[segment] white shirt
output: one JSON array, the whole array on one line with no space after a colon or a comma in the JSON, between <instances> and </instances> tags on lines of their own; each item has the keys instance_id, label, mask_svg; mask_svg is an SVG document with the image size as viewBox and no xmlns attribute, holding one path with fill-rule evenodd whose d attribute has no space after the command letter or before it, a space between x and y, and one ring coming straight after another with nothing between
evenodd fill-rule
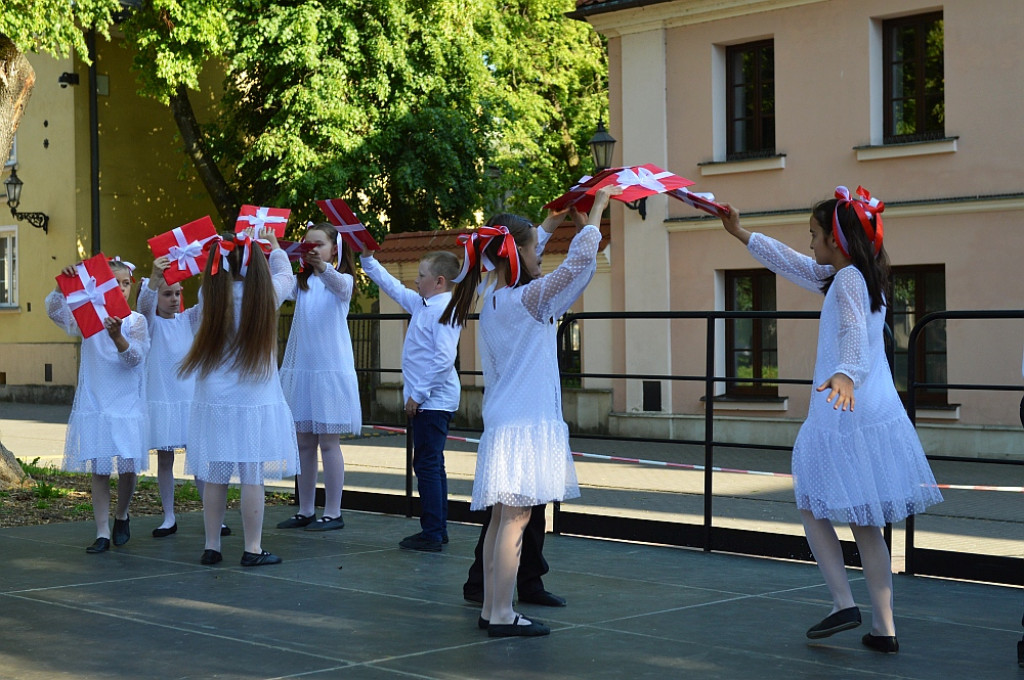
<instances>
[{"instance_id":1,"label":"white shirt","mask_svg":"<svg viewBox=\"0 0 1024 680\"><path fill-rule=\"evenodd\" d=\"M390 297L411 315L402 351L403 395L406 401L411 398L425 410L458 411L461 388L459 378L454 366L461 328L439 323L439 318L451 299L451 292L440 293L425 299L393 277L373 256L359 258L365 273Z\"/></svg>"}]
</instances>

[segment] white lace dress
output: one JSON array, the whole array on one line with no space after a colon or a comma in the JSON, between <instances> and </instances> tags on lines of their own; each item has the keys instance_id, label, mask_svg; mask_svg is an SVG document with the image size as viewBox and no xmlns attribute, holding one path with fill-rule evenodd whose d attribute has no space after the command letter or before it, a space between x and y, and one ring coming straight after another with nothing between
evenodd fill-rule
<instances>
[{"instance_id":1,"label":"white lace dress","mask_svg":"<svg viewBox=\"0 0 1024 680\"><path fill-rule=\"evenodd\" d=\"M244 484L262 484L265 479L278 479L298 473L298 454L294 426L289 408L281 389L276 363L273 359L271 372L265 377L241 377L227 362L204 377L197 375L193 400L190 412L185 471L207 482L222 484L238 481ZM276 249L268 256L277 303L284 299L292 283L291 269L284 251ZM241 307L244 282L234 282L235 324L237 328Z\"/></svg>"},{"instance_id":2,"label":"white lace dress","mask_svg":"<svg viewBox=\"0 0 1024 680\"><path fill-rule=\"evenodd\" d=\"M753 234L748 245L749 252L772 271L807 289L820 293L822 281L835 274L822 306L814 378L808 416L800 430L793 451L792 468L797 507L812 512L815 517L859 525L883 526L887 522L897 522L943 500L917 435L898 396L886 358L883 333L885 310L872 312L866 283L860 271L852 265L840 269L816 264L814 260L762 234ZM842 412L826 401L828 391L818 392L814 389L836 373L842 373L853 379L855 390L855 410Z\"/></svg>"},{"instance_id":3,"label":"white lace dress","mask_svg":"<svg viewBox=\"0 0 1024 680\"><path fill-rule=\"evenodd\" d=\"M156 312L158 292L148 288L148 279L143 279L137 306L138 311L146 317L151 335L151 345L147 363L147 402L149 419L148 444L150 449L169 451L185 447L188 433L189 413L194 392L195 380L194 374L184 378L179 377L177 373L181 361L189 351L200 320L200 306L195 306L177 314L171 319L160 317Z\"/></svg>"},{"instance_id":4,"label":"white lace dress","mask_svg":"<svg viewBox=\"0 0 1024 680\"><path fill-rule=\"evenodd\" d=\"M361 434L362 418L357 377L347 318L355 279L330 267L321 274L315 273L308 279L309 290L299 290L296 277L292 277L288 298L296 300L294 315L283 362L280 371L282 388L292 411L295 432L321 434Z\"/></svg>"},{"instance_id":5,"label":"white lace dress","mask_svg":"<svg viewBox=\"0 0 1024 680\"><path fill-rule=\"evenodd\" d=\"M498 503L510 506L530 506L581 496L569 446L568 428L563 419L556 341L557 322L584 290L596 270L596 256L601 237L598 228L588 224L573 240L565 261L551 273L517 288L487 289L482 298L479 326L479 341L485 387L483 406L484 430L479 444L471 507L477 511Z\"/></svg>"},{"instance_id":6,"label":"white lace dress","mask_svg":"<svg viewBox=\"0 0 1024 680\"><path fill-rule=\"evenodd\" d=\"M148 469L147 423L145 393L145 360L150 346L146 319L136 311L122 322L121 333L129 342L129 348L121 353L105 330L82 340L78 382L68 425L62 466L65 470L108 475L114 473L137 473ZM48 316L69 335L80 336L80 331L61 291L52 291L45 300Z\"/></svg>"}]
</instances>

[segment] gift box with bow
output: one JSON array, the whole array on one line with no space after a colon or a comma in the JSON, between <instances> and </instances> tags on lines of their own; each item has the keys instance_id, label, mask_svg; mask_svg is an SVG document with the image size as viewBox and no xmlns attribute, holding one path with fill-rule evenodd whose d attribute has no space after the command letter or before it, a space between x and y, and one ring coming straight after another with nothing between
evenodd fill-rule
<instances>
[{"instance_id":1,"label":"gift box with bow","mask_svg":"<svg viewBox=\"0 0 1024 680\"><path fill-rule=\"evenodd\" d=\"M208 252L204 246L216 237L217 231L210 217L206 216L149 239L148 244L155 258L166 256L170 258L170 265L164 272L164 279L169 284L176 283L198 274L204 270L208 259Z\"/></svg>"},{"instance_id":2,"label":"gift box with bow","mask_svg":"<svg viewBox=\"0 0 1024 680\"><path fill-rule=\"evenodd\" d=\"M88 338L104 329L104 321L109 317L127 318L131 311L105 256L100 253L75 266L76 274L72 276L61 274L56 277L57 284L62 292L84 338Z\"/></svg>"},{"instance_id":3,"label":"gift box with bow","mask_svg":"<svg viewBox=\"0 0 1024 680\"><path fill-rule=\"evenodd\" d=\"M355 252L360 252L365 248L372 250L380 250L380 246L362 223L358 219L342 198L318 200L317 205L343 238Z\"/></svg>"},{"instance_id":4,"label":"gift box with bow","mask_svg":"<svg viewBox=\"0 0 1024 680\"><path fill-rule=\"evenodd\" d=\"M289 261L297 261L302 260L305 255L316 247L316 244L303 241L295 241L279 240L278 242L281 248L288 257Z\"/></svg>"},{"instance_id":5,"label":"gift box with bow","mask_svg":"<svg viewBox=\"0 0 1024 680\"><path fill-rule=\"evenodd\" d=\"M235 226L235 233L251 228L255 229L255 236L260 236L260 229L272 229L278 239L284 237L286 227L291 211L290 209L248 205L242 205Z\"/></svg>"}]
</instances>

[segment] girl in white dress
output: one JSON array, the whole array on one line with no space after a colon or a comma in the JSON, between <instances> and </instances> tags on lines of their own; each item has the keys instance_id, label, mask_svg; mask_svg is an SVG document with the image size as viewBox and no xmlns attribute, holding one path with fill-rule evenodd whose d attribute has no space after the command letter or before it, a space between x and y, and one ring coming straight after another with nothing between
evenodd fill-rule
<instances>
[{"instance_id":1,"label":"girl in white dress","mask_svg":"<svg viewBox=\"0 0 1024 680\"><path fill-rule=\"evenodd\" d=\"M806 537L834 601L830 615L807 631L807 638L818 639L858 626L862 620L848 583L842 550L831 521L848 522L857 545L872 606L872 629L861 638L864 645L879 652L898 652L892 609L892 581L890 557L881 529L888 522L898 522L942 500L920 442L896 391L885 353L883 334L889 265L882 243L882 204L861 188L852 197L845 187L837 187L836 196L813 207L810 225L812 258L798 253L773 239L741 228L735 208L722 220L726 230L746 245L750 253L766 267L803 287L825 295L820 318L814 385L808 416L800 430L793 449L792 468L797 506L800 510Z\"/></svg>"},{"instance_id":2,"label":"girl in white dress","mask_svg":"<svg viewBox=\"0 0 1024 680\"><path fill-rule=\"evenodd\" d=\"M241 512L245 546L240 565L249 567L281 563L281 558L261 548L265 479L280 479L298 472L297 448L291 414L281 389L275 357L278 307L293 283L291 268L271 229L263 230L258 236L272 245L269 260L247 234L222 233L220 241L213 241L201 288L202 308L200 324L191 347L181 364L181 376L196 374L195 392L190 412L185 469L205 482L203 501L206 548L199 562L210 566L221 562L221 529L225 512L228 483L237 480L241 485Z\"/></svg>"},{"instance_id":3,"label":"girl in white dress","mask_svg":"<svg viewBox=\"0 0 1024 680\"><path fill-rule=\"evenodd\" d=\"M294 277L288 296L296 301L292 324L280 373L282 388L291 409L298 443L301 472L297 476L299 513L277 524L278 528L304 528L308 531L326 531L344 528L341 505L344 482L344 460L340 446L340 434L359 435L362 427L358 384L347 317L354 288L354 255L330 223L310 225L303 241L315 244L315 248L305 255L303 271ZM318 469L317 460L318 447L323 461L325 501L322 517L315 519L315 501Z\"/></svg>"},{"instance_id":4,"label":"girl in white dress","mask_svg":"<svg viewBox=\"0 0 1024 680\"><path fill-rule=\"evenodd\" d=\"M598 227L587 224L587 215L572 211L577 231L564 262L547 276L541 274L537 230L527 219L513 215L497 215L467 241L464 274L439 322L463 326L475 303L481 266L494 265L494 279L484 283L479 326L479 342L485 387L483 410L484 429L478 449L471 510L494 508L483 546L484 598L479 624L492 637L548 635L550 628L537 621L531 621L513 611L512 601L523 533L533 506L580 496L570 450L568 430L562 415L556 341L557 321L581 294L596 270L596 256L601 237ZM599 189L591 212L598 221L611 195L622 192L618 186ZM564 211L550 214L542 228L552 232L564 218Z\"/></svg>"},{"instance_id":5,"label":"girl in white dress","mask_svg":"<svg viewBox=\"0 0 1024 680\"><path fill-rule=\"evenodd\" d=\"M91 554L108 551L112 539L115 546L126 544L130 537L128 510L139 473L148 467L148 448L146 444L145 360L149 347L149 336L145 317L133 311L127 318L108 317L104 321L105 330L82 340L78 382L67 430L63 464L65 470L92 473L92 502L96 527L96 540L85 550ZM79 335L80 331L63 294L58 288L50 293L45 300L49 317L69 335ZM109 264L127 302L132 283L131 271L126 264L112 259ZM113 535L109 523L111 494L109 477L115 470L119 476ZM62 269L64 275L77 276L75 266Z\"/></svg>"},{"instance_id":6,"label":"girl in white dress","mask_svg":"<svg viewBox=\"0 0 1024 680\"><path fill-rule=\"evenodd\" d=\"M147 400L149 419L149 448L157 452L157 479L164 515L162 523L151 532L154 537L161 538L175 534L177 529L174 507L175 482L173 470L175 450L186 448L189 412L194 390L194 374L184 378L178 376L178 367L191 345L200 320L200 307L196 306L181 311L182 287L180 283L167 284L162 272L170 266L170 259L165 255L154 262L150 278L143 279L137 303L137 311L145 316L150 329L151 347L147 361ZM204 482L196 477L196 486L201 499L204 491ZM221 535L230 535L230 529L223 525Z\"/></svg>"}]
</instances>

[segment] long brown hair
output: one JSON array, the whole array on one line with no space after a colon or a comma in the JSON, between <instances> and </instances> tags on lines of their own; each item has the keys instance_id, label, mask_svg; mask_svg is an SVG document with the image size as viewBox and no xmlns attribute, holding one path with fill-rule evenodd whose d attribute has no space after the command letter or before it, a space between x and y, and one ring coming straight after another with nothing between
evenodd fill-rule
<instances>
[{"instance_id":1,"label":"long brown hair","mask_svg":"<svg viewBox=\"0 0 1024 680\"><path fill-rule=\"evenodd\" d=\"M440 323L455 326L464 326L469 315L475 306L477 289L481 280L480 266L470 268L463 280L455 285L450 301L439 319ZM526 218L518 215L503 213L494 216L487 221L486 226L506 226L513 237L517 246L523 247L527 244L534 225ZM479 241L472 241L472 246L475 250L475 262L482 262L481 255L485 255L494 263L500 262L498 251L501 245L500 239L495 238L481 251ZM520 263L517 287L529 283L532 279L528 269ZM505 267L505 285L511 285L511 272ZM533 257L534 253L528 253L527 257Z\"/></svg>"},{"instance_id":2,"label":"long brown hair","mask_svg":"<svg viewBox=\"0 0 1024 680\"><path fill-rule=\"evenodd\" d=\"M355 276L355 261L353 251L347 242L342 239L342 246L338 253L337 271ZM308 227L307 232L314 230L324 233L330 243L338 243L338 230L328 222L321 222ZM297 283L300 290L309 290L308 281L313 272L312 267L305 266L297 275Z\"/></svg>"},{"instance_id":3,"label":"long brown hair","mask_svg":"<svg viewBox=\"0 0 1024 680\"><path fill-rule=\"evenodd\" d=\"M851 263L863 274L869 294L872 312L877 312L884 306L889 294L890 265L888 256L883 245L876 254L853 207L848 203L837 207L837 198L821 201L812 208L812 215L821 227L826 236L833 235L833 216L838 215L839 225L848 243ZM823 293L828 291L834 279L834 275L824 281L822 288ZM872 225L876 225L878 216L871 216Z\"/></svg>"},{"instance_id":4,"label":"long brown hair","mask_svg":"<svg viewBox=\"0 0 1024 680\"><path fill-rule=\"evenodd\" d=\"M244 250L239 244L227 256L227 267L223 266L216 242L213 242L200 290L203 307L200 325L188 354L183 358L178 374L183 377L197 371L203 378L230 359L232 369L249 378L265 378L271 374L277 339L277 302L267 258L259 246L253 242L247 272L243 279L240 274ZM238 279L244 280L240 316L236 331L234 315L234 282ZM235 233L221 233L223 241L233 241ZM219 271L211 273L216 262Z\"/></svg>"}]
</instances>

